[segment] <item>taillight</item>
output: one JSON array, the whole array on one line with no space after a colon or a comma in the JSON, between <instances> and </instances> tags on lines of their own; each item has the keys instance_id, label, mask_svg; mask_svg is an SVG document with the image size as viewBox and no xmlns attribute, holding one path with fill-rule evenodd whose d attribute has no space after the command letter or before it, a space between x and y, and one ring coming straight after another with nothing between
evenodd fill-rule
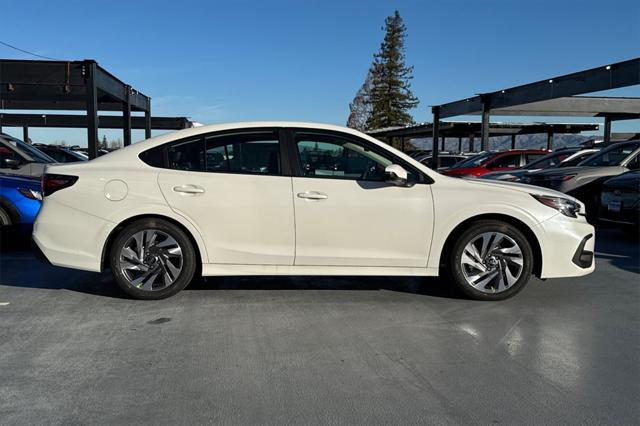
<instances>
[{"instance_id":1,"label":"taillight","mask_svg":"<svg viewBox=\"0 0 640 426\"><path fill-rule=\"evenodd\" d=\"M54 174L44 174L42 178L42 186L43 196L47 196L52 194L57 191L71 186L78 180L77 176L64 175Z\"/></svg>"},{"instance_id":2,"label":"taillight","mask_svg":"<svg viewBox=\"0 0 640 426\"><path fill-rule=\"evenodd\" d=\"M18 192L19 192L24 196L27 198L34 200L42 200L42 195L40 191L32 190L34 189L24 188L17 188Z\"/></svg>"}]
</instances>

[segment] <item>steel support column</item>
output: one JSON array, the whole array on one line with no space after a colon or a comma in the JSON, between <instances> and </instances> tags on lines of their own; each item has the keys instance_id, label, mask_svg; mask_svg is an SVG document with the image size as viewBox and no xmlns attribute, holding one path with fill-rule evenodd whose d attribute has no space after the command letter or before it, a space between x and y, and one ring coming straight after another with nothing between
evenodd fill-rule
<instances>
[{"instance_id":1,"label":"steel support column","mask_svg":"<svg viewBox=\"0 0 640 426\"><path fill-rule=\"evenodd\" d=\"M469 152L474 152L475 150L475 139L474 141L475 136L474 134L470 134L469 137Z\"/></svg>"},{"instance_id":2,"label":"steel support column","mask_svg":"<svg viewBox=\"0 0 640 426\"><path fill-rule=\"evenodd\" d=\"M93 61L85 61L86 96L87 124L87 134L88 154L90 159L96 158L98 151L98 112L97 87L95 77L97 64Z\"/></svg>"},{"instance_id":3,"label":"steel support column","mask_svg":"<svg viewBox=\"0 0 640 426\"><path fill-rule=\"evenodd\" d=\"M405 137L401 137L400 139L401 145L401 151L404 152L405 152Z\"/></svg>"},{"instance_id":4,"label":"steel support column","mask_svg":"<svg viewBox=\"0 0 640 426\"><path fill-rule=\"evenodd\" d=\"M511 148L512 150L516 148L516 134L512 134L511 137Z\"/></svg>"},{"instance_id":5,"label":"steel support column","mask_svg":"<svg viewBox=\"0 0 640 426\"><path fill-rule=\"evenodd\" d=\"M547 150L553 150L553 132L548 132L547 135Z\"/></svg>"},{"instance_id":6,"label":"steel support column","mask_svg":"<svg viewBox=\"0 0 640 426\"><path fill-rule=\"evenodd\" d=\"M445 136L441 136L441 151L445 151L445 144L446 140Z\"/></svg>"},{"instance_id":7,"label":"steel support column","mask_svg":"<svg viewBox=\"0 0 640 426\"><path fill-rule=\"evenodd\" d=\"M439 131L440 123L440 112L439 107L433 107L432 110L433 116L432 139L432 164L434 169L436 169L440 166L440 162L438 148Z\"/></svg>"},{"instance_id":8,"label":"steel support column","mask_svg":"<svg viewBox=\"0 0 640 426\"><path fill-rule=\"evenodd\" d=\"M147 139L151 138L151 107L150 100L149 98L147 108L145 112L145 139Z\"/></svg>"},{"instance_id":9,"label":"steel support column","mask_svg":"<svg viewBox=\"0 0 640 426\"><path fill-rule=\"evenodd\" d=\"M29 143L29 130L28 126L23 126L23 140L25 143Z\"/></svg>"},{"instance_id":10,"label":"steel support column","mask_svg":"<svg viewBox=\"0 0 640 426\"><path fill-rule=\"evenodd\" d=\"M605 116L604 127L604 143L609 143L611 139L611 119L609 116Z\"/></svg>"},{"instance_id":11,"label":"steel support column","mask_svg":"<svg viewBox=\"0 0 640 426\"><path fill-rule=\"evenodd\" d=\"M130 101L131 87L127 85L125 87L125 96L126 100L122 103L123 123L123 143L125 147L131 144L131 130L132 126L131 119L131 105Z\"/></svg>"},{"instance_id":12,"label":"steel support column","mask_svg":"<svg viewBox=\"0 0 640 426\"><path fill-rule=\"evenodd\" d=\"M482 103L482 112L481 135L481 151L488 151L489 147L490 123L490 108L489 99L483 96Z\"/></svg>"},{"instance_id":13,"label":"steel support column","mask_svg":"<svg viewBox=\"0 0 640 426\"><path fill-rule=\"evenodd\" d=\"M462 137L459 137L458 140L458 152L462 152Z\"/></svg>"}]
</instances>

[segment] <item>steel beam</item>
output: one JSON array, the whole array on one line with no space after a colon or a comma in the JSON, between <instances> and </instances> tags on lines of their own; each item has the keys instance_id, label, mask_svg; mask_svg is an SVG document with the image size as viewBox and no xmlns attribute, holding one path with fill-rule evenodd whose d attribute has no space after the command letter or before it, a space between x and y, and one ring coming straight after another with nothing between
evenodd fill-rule
<instances>
[{"instance_id":1,"label":"steel beam","mask_svg":"<svg viewBox=\"0 0 640 426\"><path fill-rule=\"evenodd\" d=\"M47 128L87 128L88 124L87 115L41 114L28 114L0 113L0 120L4 122L5 127L22 127L26 126L30 127ZM177 130L191 127L192 123L185 117L151 117L151 128L157 130ZM123 116L108 115L101 115L97 118L101 129L123 129L124 125L124 120ZM142 116L131 116L131 125L132 129L145 129L145 118Z\"/></svg>"},{"instance_id":2,"label":"steel beam","mask_svg":"<svg viewBox=\"0 0 640 426\"><path fill-rule=\"evenodd\" d=\"M463 100L440 105L440 114L441 118L478 113L486 103L483 98L488 98L492 108L505 108L547 100L619 88L636 85L640 85L640 57L629 60L574 73L541 80L536 82L489 93Z\"/></svg>"},{"instance_id":3,"label":"steel beam","mask_svg":"<svg viewBox=\"0 0 640 426\"><path fill-rule=\"evenodd\" d=\"M98 150L98 128L99 124L98 119L98 110L97 89L95 77L96 67L95 61L87 61L85 65L86 75L86 101L87 133L88 154L90 159L97 158Z\"/></svg>"}]
</instances>

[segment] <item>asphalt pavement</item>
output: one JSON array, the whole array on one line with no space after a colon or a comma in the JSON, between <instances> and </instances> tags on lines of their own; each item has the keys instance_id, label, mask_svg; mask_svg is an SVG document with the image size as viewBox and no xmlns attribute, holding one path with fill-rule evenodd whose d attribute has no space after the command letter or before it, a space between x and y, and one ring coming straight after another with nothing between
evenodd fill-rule
<instances>
[{"instance_id":1,"label":"asphalt pavement","mask_svg":"<svg viewBox=\"0 0 640 426\"><path fill-rule=\"evenodd\" d=\"M0 424L202 424L534 424L637 424L640 420L640 244L626 232L600 229L596 239L597 271L588 277L531 282L523 292L508 301L490 303L461 299L438 279L408 278L247 277L210 279L196 284L172 298L155 302L129 300L118 290L109 275L62 269L37 263L28 251L9 243L0 253Z\"/></svg>"}]
</instances>

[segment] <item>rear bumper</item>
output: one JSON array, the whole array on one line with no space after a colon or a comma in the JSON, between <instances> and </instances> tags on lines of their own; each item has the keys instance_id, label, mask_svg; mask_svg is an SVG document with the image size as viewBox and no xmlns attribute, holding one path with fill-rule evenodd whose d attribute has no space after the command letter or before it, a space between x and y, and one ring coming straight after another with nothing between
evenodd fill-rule
<instances>
[{"instance_id":1,"label":"rear bumper","mask_svg":"<svg viewBox=\"0 0 640 426\"><path fill-rule=\"evenodd\" d=\"M43 252L38 245L33 237L31 239L31 250L37 260L43 263L48 264L50 265L51 263Z\"/></svg>"},{"instance_id":2,"label":"rear bumper","mask_svg":"<svg viewBox=\"0 0 640 426\"><path fill-rule=\"evenodd\" d=\"M52 198L44 202L34 225L32 238L35 255L53 265L97 272L101 271L102 252L106 239L115 225L110 222L61 203Z\"/></svg>"},{"instance_id":3,"label":"rear bumper","mask_svg":"<svg viewBox=\"0 0 640 426\"><path fill-rule=\"evenodd\" d=\"M595 231L593 226L585 221L572 220L559 214L541 223L542 231L539 235L542 252L542 263L541 278L553 278L582 276L593 272L595 268L594 255Z\"/></svg>"}]
</instances>

